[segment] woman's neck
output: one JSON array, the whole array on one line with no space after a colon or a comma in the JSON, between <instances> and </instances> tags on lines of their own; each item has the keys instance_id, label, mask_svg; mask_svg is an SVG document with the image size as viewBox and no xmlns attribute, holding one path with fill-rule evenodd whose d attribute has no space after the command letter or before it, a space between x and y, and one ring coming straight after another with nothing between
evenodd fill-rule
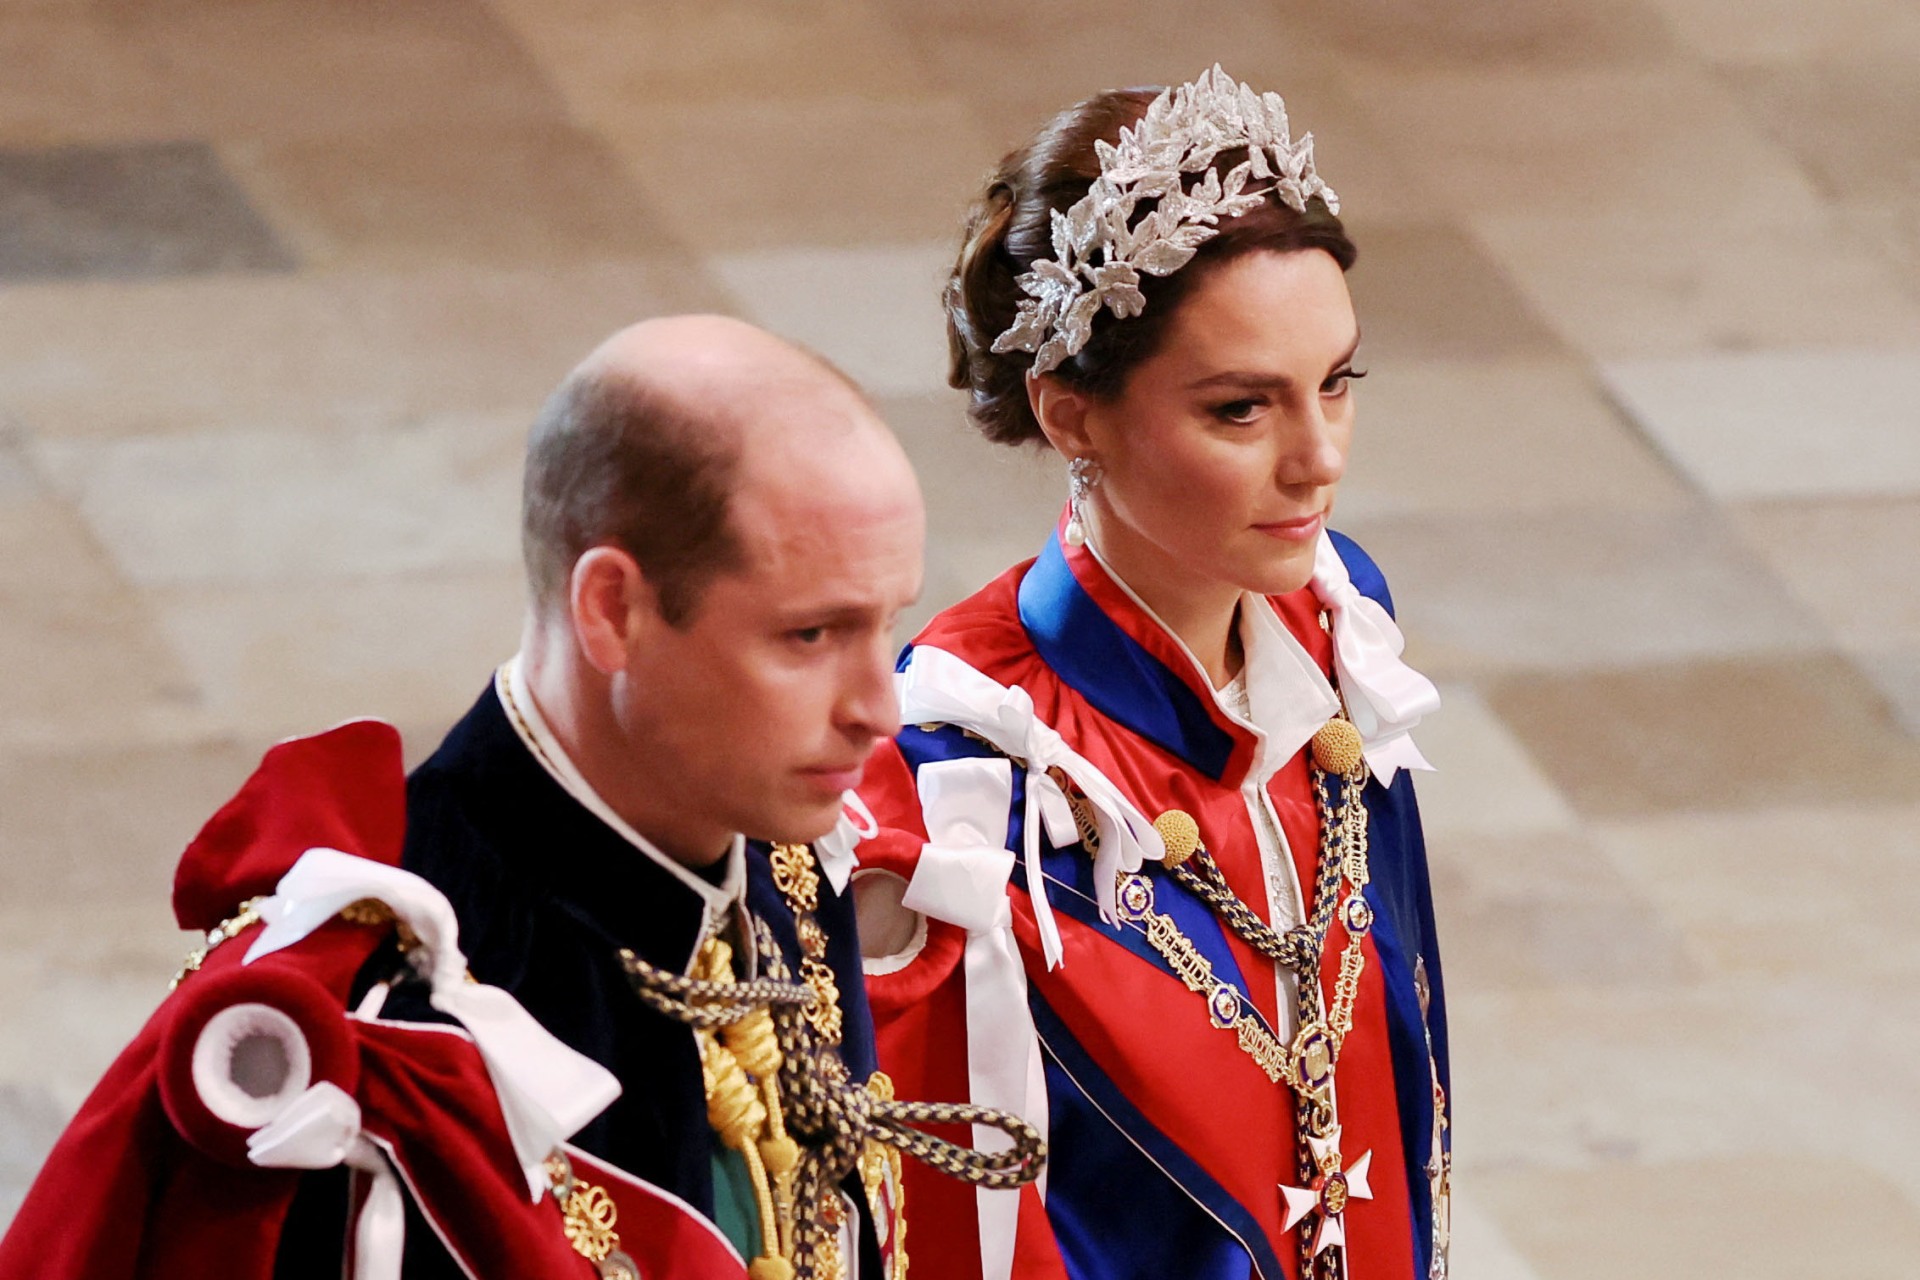
<instances>
[{"instance_id":1,"label":"woman's neck","mask_svg":"<svg viewBox=\"0 0 1920 1280\"><path fill-rule=\"evenodd\" d=\"M1222 688L1240 673L1245 661L1237 626L1240 590L1233 585L1199 577L1167 555L1161 548L1131 533L1119 520L1098 521L1097 516L1090 520L1089 543L1104 564L1170 629L1196 657L1213 688Z\"/></svg>"}]
</instances>

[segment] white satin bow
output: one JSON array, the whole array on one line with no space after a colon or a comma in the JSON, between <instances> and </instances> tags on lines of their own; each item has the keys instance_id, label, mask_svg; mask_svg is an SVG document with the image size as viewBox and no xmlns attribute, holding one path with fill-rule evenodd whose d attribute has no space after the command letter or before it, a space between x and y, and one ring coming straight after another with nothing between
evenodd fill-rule
<instances>
[{"instance_id":1,"label":"white satin bow","mask_svg":"<svg viewBox=\"0 0 1920 1280\"><path fill-rule=\"evenodd\" d=\"M420 945L408 957L430 984L430 1004L457 1020L474 1039L488 1069L532 1200L537 1201L549 1185L541 1162L562 1141L576 1132L620 1095L619 1082L607 1069L564 1044L544 1028L505 990L467 980L465 958L457 946L457 922L452 906L438 889L414 873L332 849L316 848L306 851L258 909L266 926L243 958L245 964L302 940L353 902L368 898L382 901L419 937Z\"/></svg>"},{"instance_id":2,"label":"white satin bow","mask_svg":"<svg viewBox=\"0 0 1920 1280\"><path fill-rule=\"evenodd\" d=\"M945 723L972 732L1007 754L1026 761L1024 864L1044 957L1050 969L1061 963L1063 955L1059 932L1045 890L1040 857L1041 829L1057 848L1075 844L1080 838L1066 794L1048 773L1057 767L1089 801L1099 834L1099 850L1094 863L1095 895L1102 920L1117 925L1117 884L1120 874L1135 872L1148 860L1157 861L1165 854L1162 839L1152 825L1096 767L1066 745L1059 734L1035 715L1031 698L1023 688L1003 686L945 650L925 645L915 648L905 670L897 677L905 723Z\"/></svg>"},{"instance_id":3,"label":"white satin bow","mask_svg":"<svg viewBox=\"0 0 1920 1280\"><path fill-rule=\"evenodd\" d=\"M248 1159L259 1167L316 1170L344 1164L369 1176L368 1191L355 1217L354 1280L401 1280L404 1251L404 1204L399 1180L383 1153L361 1132L362 1113L356 1101L336 1084L321 1080L292 1101L274 1119L247 1137Z\"/></svg>"},{"instance_id":4,"label":"white satin bow","mask_svg":"<svg viewBox=\"0 0 1920 1280\"><path fill-rule=\"evenodd\" d=\"M1405 638L1383 606L1355 589L1346 567L1330 537L1323 532L1317 550L1311 588L1330 616L1336 674L1351 720L1362 737L1367 764L1383 783L1391 783L1398 769L1432 770L1410 737L1410 731L1441 704L1438 691L1430 681L1401 660Z\"/></svg>"}]
</instances>

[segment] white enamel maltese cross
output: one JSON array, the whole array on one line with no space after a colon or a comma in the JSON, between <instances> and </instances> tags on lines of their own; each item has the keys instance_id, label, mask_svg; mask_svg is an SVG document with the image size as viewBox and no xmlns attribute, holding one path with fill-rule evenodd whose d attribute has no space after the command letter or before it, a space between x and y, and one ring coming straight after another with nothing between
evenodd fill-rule
<instances>
[{"instance_id":1,"label":"white enamel maltese cross","mask_svg":"<svg viewBox=\"0 0 1920 1280\"><path fill-rule=\"evenodd\" d=\"M1315 1165L1323 1171L1309 1187L1279 1186L1285 1204L1284 1230L1290 1231L1310 1213L1318 1212L1319 1219L1312 1251L1316 1256L1329 1248L1344 1248L1346 1242L1343 1213L1351 1199L1369 1200L1373 1199L1368 1179L1371 1151L1364 1153L1344 1172L1340 1166L1339 1143L1340 1130L1336 1126L1326 1137L1308 1139Z\"/></svg>"}]
</instances>

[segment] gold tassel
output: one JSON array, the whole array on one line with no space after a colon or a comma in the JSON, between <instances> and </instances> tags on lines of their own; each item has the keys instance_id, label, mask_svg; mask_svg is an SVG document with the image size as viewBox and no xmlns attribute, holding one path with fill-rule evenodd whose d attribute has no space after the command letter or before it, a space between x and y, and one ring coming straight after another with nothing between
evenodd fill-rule
<instances>
[{"instance_id":1,"label":"gold tassel","mask_svg":"<svg viewBox=\"0 0 1920 1280\"><path fill-rule=\"evenodd\" d=\"M721 1029L722 1038L735 1057L760 1087L767 1118L767 1136L760 1141L760 1152L770 1172L777 1178L784 1179L796 1165L800 1154L798 1144L786 1133L778 1089L778 1075L784 1060L773 1019L769 1011L761 1007L739 1022Z\"/></svg>"},{"instance_id":2,"label":"gold tassel","mask_svg":"<svg viewBox=\"0 0 1920 1280\"><path fill-rule=\"evenodd\" d=\"M772 1186L757 1145L768 1115L760 1096L733 1054L708 1033L702 1033L702 1064L707 1094L709 1123L725 1145L739 1152L747 1165L761 1221L764 1255L759 1261L777 1261L784 1241Z\"/></svg>"}]
</instances>

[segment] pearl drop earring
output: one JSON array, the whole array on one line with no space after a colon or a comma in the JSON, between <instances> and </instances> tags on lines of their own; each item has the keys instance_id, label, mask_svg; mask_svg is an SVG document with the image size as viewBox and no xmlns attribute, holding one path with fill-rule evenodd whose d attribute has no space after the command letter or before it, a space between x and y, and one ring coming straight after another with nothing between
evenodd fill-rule
<instances>
[{"instance_id":1,"label":"pearl drop earring","mask_svg":"<svg viewBox=\"0 0 1920 1280\"><path fill-rule=\"evenodd\" d=\"M1065 541L1073 547L1084 546L1087 540L1087 531L1083 505L1091 491L1100 481L1103 473L1099 463L1090 457L1075 457L1069 462L1070 514L1064 533Z\"/></svg>"}]
</instances>

